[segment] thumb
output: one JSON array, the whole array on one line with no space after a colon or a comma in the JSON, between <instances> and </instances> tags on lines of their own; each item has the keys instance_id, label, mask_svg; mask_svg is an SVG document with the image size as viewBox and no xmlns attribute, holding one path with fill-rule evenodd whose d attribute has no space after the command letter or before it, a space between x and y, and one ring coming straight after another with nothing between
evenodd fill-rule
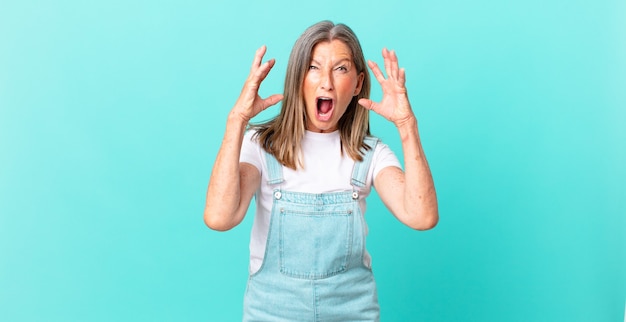
<instances>
[{"instance_id":1,"label":"thumb","mask_svg":"<svg viewBox=\"0 0 626 322\"><path fill-rule=\"evenodd\" d=\"M376 112L377 107L378 107L376 103L370 99L362 98L363 99L359 99L358 103L368 110L373 110Z\"/></svg>"},{"instance_id":2,"label":"thumb","mask_svg":"<svg viewBox=\"0 0 626 322\"><path fill-rule=\"evenodd\" d=\"M283 99L283 95L281 94L276 94L272 95L263 100L262 105L263 110L278 103L279 102Z\"/></svg>"}]
</instances>

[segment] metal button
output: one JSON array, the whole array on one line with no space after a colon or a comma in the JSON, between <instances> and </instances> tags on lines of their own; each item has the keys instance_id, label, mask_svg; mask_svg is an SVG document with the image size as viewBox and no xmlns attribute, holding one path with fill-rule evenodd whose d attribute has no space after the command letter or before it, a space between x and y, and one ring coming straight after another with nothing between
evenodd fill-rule
<instances>
[{"instance_id":1,"label":"metal button","mask_svg":"<svg viewBox=\"0 0 626 322\"><path fill-rule=\"evenodd\" d=\"M357 193L356 191L352 193L352 198L354 199L358 199L359 196L358 191Z\"/></svg>"},{"instance_id":2,"label":"metal button","mask_svg":"<svg viewBox=\"0 0 626 322\"><path fill-rule=\"evenodd\" d=\"M282 195L280 191L276 191L274 194L275 199L280 199Z\"/></svg>"}]
</instances>

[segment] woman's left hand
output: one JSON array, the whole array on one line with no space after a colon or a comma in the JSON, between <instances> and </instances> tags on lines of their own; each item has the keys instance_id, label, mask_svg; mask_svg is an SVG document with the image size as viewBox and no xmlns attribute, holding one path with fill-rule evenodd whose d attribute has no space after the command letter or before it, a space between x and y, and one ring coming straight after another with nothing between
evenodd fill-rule
<instances>
[{"instance_id":1,"label":"woman's left hand","mask_svg":"<svg viewBox=\"0 0 626 322\"><path fill-rule=\"evenodd\" d=\"M409 102L405 85L405 69L398 66L398 60L395 51L390 51L385 48L382 51L387 79L383 74L378 65L372 61L368 61L368 65L382 88L383 96L381 101L377 103L369 99L364 98L359 100L359 104L379 114L395 124L398 127L411 121L415 118Z\"/></svg>"}]
</instances>

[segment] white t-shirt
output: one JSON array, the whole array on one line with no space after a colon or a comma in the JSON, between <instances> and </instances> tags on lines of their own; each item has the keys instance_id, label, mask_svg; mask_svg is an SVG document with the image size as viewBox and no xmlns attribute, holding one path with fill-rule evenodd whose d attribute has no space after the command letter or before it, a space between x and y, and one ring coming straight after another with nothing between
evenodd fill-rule
<instances>
[{"instance_id":1,"label":"white t-shirt","mask_svg":"<svg viewBox=\"0 0 626 322\"><path fill-rule=\"evenodd\" d=\"M321 133L307 131L302 141L303 163L303 168L296 171L287 167L283 167L283 183L276 185L267 185L268 176L264 150L253 137L254 131L248 131L244 137L240 158L240 162L250 163L257 168L261 174L261 182L260 187L255 196L256 202L256 212L251 233L250 246L250 263L249 270L251 274L256 273L262 264L269 230L270 219L273 201L273 189L278 187L285 191L312 193L323 193L345 191L354 189L350 183L354 162L346 153L341 154L341 145L339 132ZM365 197L369 195L374 178L385 167L394 166L400 168L401 166L397 158L388 146L379 142L374 152L372 162L367 175L366 186L360 191L360 195ZM366 205L365 198L359 198L362 213L365 214ZM372 260L367 251L364 257L365 265L369 267Z\"/></svg>"}]
</instances>

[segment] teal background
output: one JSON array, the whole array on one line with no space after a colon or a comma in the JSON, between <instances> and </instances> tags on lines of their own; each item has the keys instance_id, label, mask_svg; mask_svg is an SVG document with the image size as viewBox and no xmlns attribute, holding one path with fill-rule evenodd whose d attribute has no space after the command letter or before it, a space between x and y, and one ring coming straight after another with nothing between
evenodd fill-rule
<instances>
[{"instance_id":1,"label":"teal background","mask_svg":"<svg viewBox=\"0 0 626 322\"><path fill-rule=\"evenodd\" d=\"M0 321L236 321L241 319L241 304L247 276L248 242L252 211L241 225L224 234L207 229L202 220L206 186L223 132L227 113L239 94L255 50L264 43L278 63L260 90L263 96L281 91L290 48L303 29L324 18L349 24L359 36L367 58L382 63L382 47L397 49L401 65L407 69L407 85L438 192L441 221L433 231L415 232L399 224L375 197L369 200L370 249L377 278L383 321L624 321L626 288L626 2L622 1L369 1L262 2L225 1L0 1ZM373 114L372 130L401 155L400 141L394 126ZM259 116L258 121L276 114L276 106ZM372 98L380 99L380 87L374 83Z\"/></svg>"}]
</instances>

